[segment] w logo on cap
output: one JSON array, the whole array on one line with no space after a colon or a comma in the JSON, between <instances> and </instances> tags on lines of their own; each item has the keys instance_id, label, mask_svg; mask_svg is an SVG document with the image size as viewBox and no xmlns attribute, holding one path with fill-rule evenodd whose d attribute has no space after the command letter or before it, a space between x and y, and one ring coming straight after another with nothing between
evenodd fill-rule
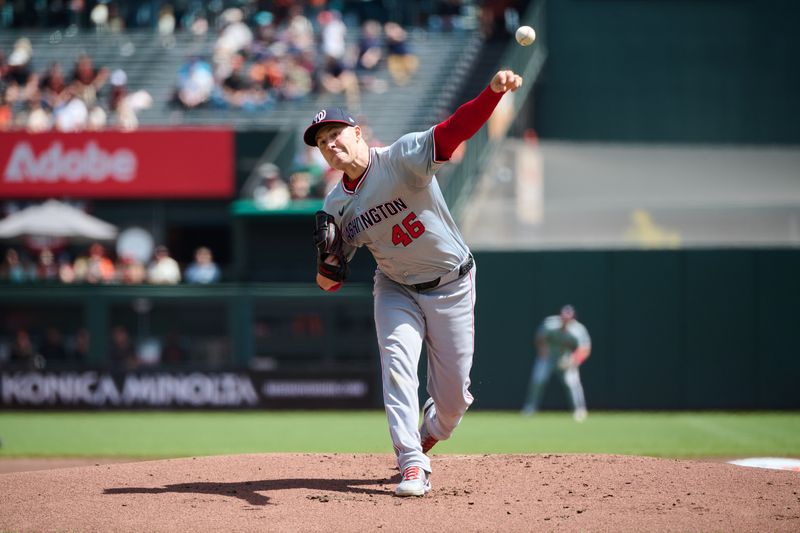
<instances>
[{"instance_id":1,"label":"w logo on cap","mask_svg":"<svg viewBox=\"0 0 800 533\"><path fill-rule=\"evenodd\" d=\"M323 109L315 116L312 122L313 123L317 123L325 119L327 115L327 110Z\"/></svg>"},{"instance_id":2,"label":"w logo on cap","mask_svg":"<svg viewBox=\"0 0 800 533\"><path fill-rule=\"evenodd\" d=\"M347 126L356 126L357 122L347 111L339 107L333 107L320 110L314 117L311 123L305 131L303 139L305 143L310 146L316 146L316 141L315 137L318 130L327 124L332 123L341 123Z\"/></svg>"}]
</instances>

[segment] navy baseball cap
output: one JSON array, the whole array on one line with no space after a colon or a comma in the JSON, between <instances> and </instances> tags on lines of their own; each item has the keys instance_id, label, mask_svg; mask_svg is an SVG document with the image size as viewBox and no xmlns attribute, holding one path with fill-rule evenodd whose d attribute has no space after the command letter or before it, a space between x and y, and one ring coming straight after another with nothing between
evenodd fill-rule
<instances>
[{"instance_id":1,"label":"navy baseball cap","mask_svg":"<svg viewBox=\"0 0 800 533\"><path fill-rule=\"evenodd\" d=\"M348 126L354 126L357 124L355 119L345 110L339 107L321 109L315 116L310 124L305 131L303 138L304 142L309 146L316 147L316 135L319 129L327 124L336 123L342 123Z\"/></svg>"}]
</instances>

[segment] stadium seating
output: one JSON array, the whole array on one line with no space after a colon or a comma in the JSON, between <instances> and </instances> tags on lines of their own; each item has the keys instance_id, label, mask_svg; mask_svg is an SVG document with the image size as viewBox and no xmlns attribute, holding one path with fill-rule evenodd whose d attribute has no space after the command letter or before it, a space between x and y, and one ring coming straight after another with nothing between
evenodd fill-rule
<instances>
[{"instance_id":1,"label":"stadium seating","mask_svg":"<svg viewBox=\"0 0 800 533\"><path fill-rule=\"evenodd\" d=\"M302 102L290 103L283 102L267 111L251 113L233 109L200 109L180 112L169 105L175 86L179 66L188 58L196 55L210 58L215 38L213 33L199 39L187 33L177 33L174 45L165 48L155 32L142 30L128 31L118 34L106 33L33 30L17 31L4 30L0 35L0 49L9 53L18 37L27 37L33 45L33 70L41 74L53 61L59 61L68 77L77 58L84 51L91 56L96 67L105 66L111 71L120 67L126 72L129 90L146 89L153 98L153 106L139 113L139 125L192 124L226 124L241 129L280 126L302 127L321 105L344 104L344 97L313 97ZM453 106L473 60L481 49L482 41L478 32L437 33L420 30L410 30L411 51L420 58L419 68L411 85L398 87L389 82L387 91L381 94L362 91L360 112L368 118L374 134L381 141L390 142L407 131L429 127ZM353 31L347 38L352 42L356 39L357 32ZM382 72L388 81L388 73Z\"/></svg>"}]
</instances>

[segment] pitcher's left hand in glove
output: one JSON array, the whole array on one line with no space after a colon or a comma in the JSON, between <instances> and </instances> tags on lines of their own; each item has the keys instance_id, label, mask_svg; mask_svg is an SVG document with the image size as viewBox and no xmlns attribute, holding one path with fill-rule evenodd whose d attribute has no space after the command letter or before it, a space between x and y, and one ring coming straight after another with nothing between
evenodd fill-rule
<instances>
[{"instance_id":1,"label":"pitcher's left hand in glove","mask_svg":"<svg viewBox=\"0 0 800 533\"><path fill-rule=\"evenodd\" d=\"M315 215L314 243L317 250L317 269L319 274L329 280L340 283L346 279L349 272L348 263L343 253L341 236L333 216L324 211L318 211Z\"/></svg>"}]
</instances>

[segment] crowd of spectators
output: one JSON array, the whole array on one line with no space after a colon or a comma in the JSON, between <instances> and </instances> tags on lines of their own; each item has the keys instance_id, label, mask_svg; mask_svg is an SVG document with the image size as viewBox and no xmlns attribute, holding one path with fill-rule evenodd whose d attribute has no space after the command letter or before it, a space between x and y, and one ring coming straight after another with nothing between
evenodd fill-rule
<instances>
[{"instance_id":1,"label":"crowd of spectators","mask_svg":"<svg viewBox=\"0 0 800 533\"><path fill-rule=\"evenodd\" d=\"M162 46L171 48L179 31L203 40L212 31L215 37L210 53L189 56L178 69L171 104L180 109L221 108L265 111L284 102L341 95L352 112L359 112L363 92L385 93L391 83L401 86L411 83L420 62L414 51L413 34L405 30L410 27L439 31L482 28L488 37L500 26L509 26L509 13L514 13L526 0L431 0L424 2L384 2L376 0L287 0L268 2L261 0L211 0L177 1L137 0L126 2L107 0L82 0L67 2L0 2L0 28L71 28L73 32L123 33L128 28L153 30ZM50 129L73 131L114 126L130 129L137 127L137 112L155 104L146 88L130 92L125 70L94 66L88 53L74 59L74 67L57 62L34 69L32 61L35 54L30 40L21 36L10 50L0 50L0 129L26 128L36 132Z\"/></svg>"},{"instance_id":2,"label":"crowd of spectators","mask_svg":"<svg viewBox=\"0 0 800 533\"><path fill-rule=\"evenodd\" d=\"M126 72L120 68L111 72L104 66L97 67L88 53L81 53L68 71L58 60L53 62L40 72L33 67L34 49L29 39L22 37L15 42L8 56L0 49L0 130L23 129L33 132L53 130L68 132L102 129L109 125L128 130L135 129L138 125L137 112L152 105L152 96L145 90L129 91Z\"/></svg>"},{"instance_id":3,"label":"crowd of spectators","mask_svg":"<svg viewBox=\"0 0 800 533\"><path fill-rule=\"evenodd\" d=\"M359 109L362 90L381 93L387 90L389 80L401 86L409 83L417 69L418 59L412 51L408 32L396 21L381 22L372 18L361 21L351 18L348 26L342 13L335 9L319 9L323 3L313 8L298 2L291 4L280 17L273 11L248 11L238 8L228 8L218 16L216 37L210 57L192 56L180 66L173 104L187 110L201 107L266 110L281 102L300 101L310 97L323 98L330 95L343 95L348 107L356 113ZM347 39L354 23L359 33L357 40ZM380 75L385 70L388 76Z\"/></svg>"},{"instance_id":4,"label":"crowd of spectators","mask_svg":"<svg viewBox=\"0 0 800 533\"><path fill-rule=\"evenodd\" d=\"M282 20L292 8L299 6L312 15L327 9L336 9L355 20L377 19L383 22L393 20L405 25L437 29L457 26L465 8L500 2L504 0L413 0L402 2L388 2L381 0L182 0L84 0L13 1L0 1L0 28L29 29L62 29L122 31L126 29L153 29L163 33L171 28L175 31L191 30L201 20L213 27L226 10L233 7L251 13L267 11Z\"/></svg>"},{"instance_id":5,"label":"crowd of spectators","mask_svg":"<svg viewBox=\"0 0 800 533\"><path fill-rule=\"evenodd\" d=\"M172 285L184 282L190 284L205 284L218 282L222 280L220 267L214 262L212 251L204 245L196 249L193 260L182 269L179 263L171 256L167 247L163 245L156 246L151 260L146 264L128 256L112 257L104 245L94 242L82 253L73 258L67 249L55 251L48 248L33 250L23 247L9 247L5 251L0 269L0 283L20 284L34 282L104 284L147 284Z\"/></svg>"},{"instance_id":6,"label":"crowd of spectators","mask_svg":"<svg viewBox=\"0 0 800 533\"><path fill-rule=\"evenodd\" d=\"M384 92L387 80L375 75L385 68L398 86L408 83L416 69L417 61L408 44L408 33L395 21L383 25L373 18L361 23L361 35L355 44L347 42L348 27L338 10L323 8L327 2L286 2L286 9L258 10L258 5L226 8L215 17L216 37L210 57L191 56L179 68L172 104L183 109L203 107L266 110L277 103L303 100L309 96L344 95L348 106L355 111L359 109L361 91ZM66 132L100 129L110 125L132 130L138 126L137 112L153 105L153 99L146 90L129 91L125 70L96 66L88 53L82 53L69 68L57 60L38 71L34 64L35 51L28 37L19 37L9 51L0 49L0 129L25 129L36 132L54 129ZM173 8L168 3L159 10L156 27L163 46L171 46L178 23ZM121 24L109 24L110 16L120 10L101 3L96 5L91 18L97 27L125 27ZM207 11L199 10L191 15L190 31L202 37L208 30ZM106 10L101 17L95 15L100 6Z\"/></svg>"},{"instance_id":7,"label":"crowd of spectators","mask_svg":"<svg viewBox=\"0 0 800 533\"><path fill-rule=\"evenodd\" d=\"M5 249L0 266L0 284L52 283L71 284L145 284L172 285L180 283L193 284L209 284L221 281L221 271L208 247L200 246L195 250L193 260L183 268L170 254L166 246L160 245L154 248L152 260L145 264L128 256L114 257L101 243L93 243L73 259L67 249L55 251L48 248L33 250L27 247L9 247ZM0 368L39 370L46 368L71 368L92 367L89 361L89 331L82 327L66 335L58 328L49 323L39 331L23 327L14 328L7 337L0 334ZM176 364L186 361L182 337L174 331L160 339L149 338L135 342L127 328L116 324L109 333L108 358L103 364L112 370L130 370L158 363Z\"/></svg>"},{"instance_id":8,"label":"crowd of spectators","mask_svg":"<svg viewBox=\"0 0 800 533\"><path fill-rule=\"evenodd\" d=\"M103 361L92 362L90 358L90 332L84 327L78 327L73 331L50 325L40 327L17 327L6 336L0 335L0 368L12 370L48 370L92 368L103 367L108 370L128 371L161 365L178 365L190 361L185 339L175 330L170 330L160 337L148 336L144 339L132 334L130 329L122 324L114 324L108 333L108 343Z\"/></svg>"},{"instance_id":9,"label":"crowd of spectators","mask_svg":"<svg viewBox=\"0 0 800 533\"><path fill-rule=\"evenodd\" d=\"M73 368L88 365L89 357L89 334L87 328L79 328L72 334L65 335L58 327L50 325L43 329L40 334L32 331L25 327L17 327L8 338L0 337L0 368L6 368L20 370L40 370L47 367L51 368L66 367Z\"/></svg>"}]
</instances>

